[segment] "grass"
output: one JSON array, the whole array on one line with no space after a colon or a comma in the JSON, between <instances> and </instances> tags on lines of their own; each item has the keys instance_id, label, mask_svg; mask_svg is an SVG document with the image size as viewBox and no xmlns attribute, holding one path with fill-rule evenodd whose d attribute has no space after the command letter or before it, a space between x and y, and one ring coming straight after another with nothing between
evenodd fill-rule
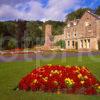
<instances>
[{"instance_id":1,"label":"grass","mask_svg":"<svg viewBox=\"0 0 100 100\"><path fill-rule=\"evenodd\" d=\"M42 60L38 60L34 61L36 60L29 62L14 62L0 63L0 100L90 100L88 99L95 100L99 100L100 98L100 96L93 96L77 95L62 94L56 95L58 94L44 93L40 92L36 92L28 91L30 92L20 91L15 91L13 90L17 85L21 78L31 71L36 67L47 64L52 64L69 65L80 65L80 66L84 65L88 67L91 71L97 78L99 81L100 79L100 56L85 56L83 57L71 57L60 59L52 59L46 60L48 59Z\"/></svg>"}]
</instances>

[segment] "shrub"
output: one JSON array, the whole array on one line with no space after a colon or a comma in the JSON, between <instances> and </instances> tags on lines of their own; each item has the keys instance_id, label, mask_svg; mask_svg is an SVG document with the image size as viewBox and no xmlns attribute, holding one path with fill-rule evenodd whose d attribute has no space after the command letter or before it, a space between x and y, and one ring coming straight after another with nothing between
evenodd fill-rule
<instances>
[{"instance_id":1,"label":"shrub","mask_svg":"<svg viewBox=\"0 0 100 100\"><path fill-rule=\"evenodd\" d=\"M63 40L59 40L58 43L57 41L55 45L58 46L62 47L60 48L65 48L66 46L65 41Z\"/></svg>"}]
</instances>

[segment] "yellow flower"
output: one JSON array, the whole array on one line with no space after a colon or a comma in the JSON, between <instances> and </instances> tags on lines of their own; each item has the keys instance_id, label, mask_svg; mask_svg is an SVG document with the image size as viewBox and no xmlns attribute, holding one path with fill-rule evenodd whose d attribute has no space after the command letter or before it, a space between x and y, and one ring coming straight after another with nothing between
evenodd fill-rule
<instances>
[{"instance_id":1,"label":"yellow flower","mask_svg":"<svg viewBox=\"0 0 100 100\"><path fill-rule=\"evenodd\" d=\"M53 82L55 83L53 84L58 85L58 82L56 81Z\"/></svg>"},{"instance_id":2,"label":"yellow flower","mask_svg":"<svg viewBox=\"0 0 100 100\"><path fill-rule=\"evenodd\" d=\"M51 74L60 74L61 72L62 71L56 70L51 70Z\"/></svg>"},{"instance_id":3,"label":"yellow flower","mask_svg":"<svg viewBox=\"0 0 100 100\"><path fill-rule=\"evenodd\" d=\"M99 84L98 89L100 89L100 85Z\"/></svg>"},{"instance_id":4,"label":"yellow flower","mask_svg":"<svg viewBox=\"0 0 100 100\"><path fill-rule=\"evenodd\" d=\"M86 82L84 81L80 81L81 84L84 84Z\"/></svg>"},{"instance_id":5,"label":"yellow flower","mask_svg":"<svg viewBox=\"0 0 100 100\"><path fill-rule=\"evenodd\" d=\"M70 68L72 66L69 65L65 66Z\"/></svg>"},{"instance_id":6,"label":"yellow flower","mask_svg":"<svg viewBox=\"0 0 100 100\"><path fill-rule=\"evenodd\" d=\"M79 71L80 71L80 67L76 66L74 67Z\"/></svg>"},{"instance_id":7,"label":"yellow flower","mask_svg":"<svg viewBox=\"0 0 100 100\"><path fill-rule=\"evenodd\" d=\"M41 78L46 82L48 81L48 77L43 77L45 78Z\"/></svg>"},{"instance_id":8,"label":"yellow flower","mask_svg":"<svg viewBox=\"0 0 100 100\"><path fill-rule=\"evenodd\" d=\"M86 69L85 66L82 66L82 69Z\"/></svg>"},{"instance_id":9,"label":"yellow flower","mask_svg":"<svg viewBox=\"0 0 100 100\"><path fill-rule=\"evenodd\" d=\"M71 79L70 78L66 78L65 80L65 84L69 87L72 87L73 86L75 82Z\"/></svg>"},{"instance_id":10,"label":"yellow flower","mask_svg":"<svg viewBox=\"0 0 100 100\"><path fill-rule=\"evenodd\" d=\"M52 64L48 64L48 66L52 66Z\"/></svg>"},{"instance_id":11,"label":"yellow flower","mask_svg":"<svg viewBox=\"0 0 100 100\"><path fill-rule=\"evenodd\" d=\"M90 73L88 69L86 67L82 66L81 70L84 70L88 72L89 73Z\"/></svg>"},{"instance_id":12,"label":"yellow flower","mask_svg":"<svg viewBox=\"0 0 100 100\"><path fill-rule=\"evenodd\" d=\"M85 75L84 78L87 79L88 79L88 76Z\"/></svg>"},{"instance_id":13,"label":"yellow flower","mask_svg":"<svg viewBox=\"0 0 100 100\"><path fill-rule=\"evenodd\" d=\"M82 74L78 74L78 75L79 80L82 76Z\"/></svg>"},{"instance_id":14,"label":"yellow flower","mask_svg":"<svg viewBox=\"0 0 100 100\"><path fill-rule=\"evenodd\" d=\"M38 83L37 79L34 79L32 83L34 84Z\"/></svg>"},{"instance_id":15,"label":"yellow flower","mask_svg":"<svg viewBox=\"0 0 100 100\"><path fill-rule=\"evenodd\" d=\"M77 73L79 73L79 70L74 71Z\"/></svg>"}]
</instances>

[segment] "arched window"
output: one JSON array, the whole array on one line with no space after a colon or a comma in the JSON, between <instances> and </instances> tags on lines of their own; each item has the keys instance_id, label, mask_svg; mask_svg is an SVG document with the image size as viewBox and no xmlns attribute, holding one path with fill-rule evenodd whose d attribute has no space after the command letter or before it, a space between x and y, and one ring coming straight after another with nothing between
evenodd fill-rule
<instances>
[{"instance_id":1,"label":"arched window","mask_svg":"<svg viewBox=\"0 0 100 100\"><path fill-rule=\"evenodd\" d=\"M68 46L70 46L70 41L68 41Z\"/></svg>"},{"instance_id":2,"label":"arched window","mask_svg":"<svg viewBox=\"0 0 100 100\"><path fill-rule=\"evenodd\" d=\"M81 40L81 48L83 48L83 40Z\"/></svg>"},{"instance_id":3,"label":"arched window","mask_svg":"<svg viewBox=\"0 0 100 100\"><path fill-rule=\"evenodd\" d=\"M72 41L72 45L74 49L74 41Z\"/></svg>"}]
</instances>

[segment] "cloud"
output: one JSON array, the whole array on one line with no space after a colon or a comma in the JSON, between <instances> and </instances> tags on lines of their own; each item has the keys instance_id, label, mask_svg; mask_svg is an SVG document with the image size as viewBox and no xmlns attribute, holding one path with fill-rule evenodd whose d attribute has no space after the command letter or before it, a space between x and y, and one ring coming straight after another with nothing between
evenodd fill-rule
<instances>
[{"instance_id":1,"label":"cloud","mask_svg":"<svg viewBox=\"0 0 100 100\"><path fill-rule=\"evenodd\" d=\"M36 1L31 1L29 2L22 4L24 3L20 3L14 6L14 7L10 5L2 5L0 8L0 19L3 19L1 18L6 19L17 19L32 20L40 20L42 16L40 15L42 15L44 10L43 11L42 4Z\"/></svg>"},{"instance_id":2,"label":"cloud","mask_svg":"<svg viewBox=\"0 0 100 100\"><path fill-rule=\"evenodd\" d=\"M45 17L50 20L63 20L66 14L65 9L67 11L72 8L76 6L80 3L80 0L58 0L60 1L56 0L49 0L49 2L45 10Z\"/></svg>"},{"instance_id":3,"label":"cloud","mask_svg":"<svg viewBox=\"0 0 100 100\"><path fill-rule=\"evenodd\" d=\"M9 0L9 2L8 4L8 0L3 0L2 2L0 1L1 2L0 11L0 20L15 19L33 20L60 20L60 21L64 20L65 15L69 12L73 10L75 10L83 6L80 5L84 2L82 2L82 0ZM87 1L88 0L84 0L83 1ZM6 2L3 2L4 1Z\"/></svg>"},{"instance_id":4,"label":"cloud","mask_svg":"<svg viewBox=\"0 0 100 100\"><path fill-rule=\"evenodd\" d=\"M19 3L23 3L31 1L32 0L0 0L0 6L3 5L13 5L13 6ZM34 1L35 0L33 0L33 1Z\"/></svg>"},{"instance_id":5,"label":"cloud","mask_svg":"<svg viewBox=\"0 0 100 100\"><path fill-rule=\"evenodd\" d=\"M22 13L21 19L32 20L40 20L43 16L42 17L44 10L44 8L43 8L41 3L36 1L30 1L30 2L23 4L25 5L21 4L16 5L16 9L20 12Z\"/></svg>"},{"instance_id":6,"label":"cloud","mask_svg":"<svg viewBox=\"0 0 100 100\"><path fill-rule=\"evenodd\" d=\"M7 5L2 5L0 8L0 19L3 19L1 18L6 19L6 18L9 19L7 18L12 19L18 19L20 15L21 16L22 16L21 12L17 11L14 7Z\"/></svg>"}]
</instances>

